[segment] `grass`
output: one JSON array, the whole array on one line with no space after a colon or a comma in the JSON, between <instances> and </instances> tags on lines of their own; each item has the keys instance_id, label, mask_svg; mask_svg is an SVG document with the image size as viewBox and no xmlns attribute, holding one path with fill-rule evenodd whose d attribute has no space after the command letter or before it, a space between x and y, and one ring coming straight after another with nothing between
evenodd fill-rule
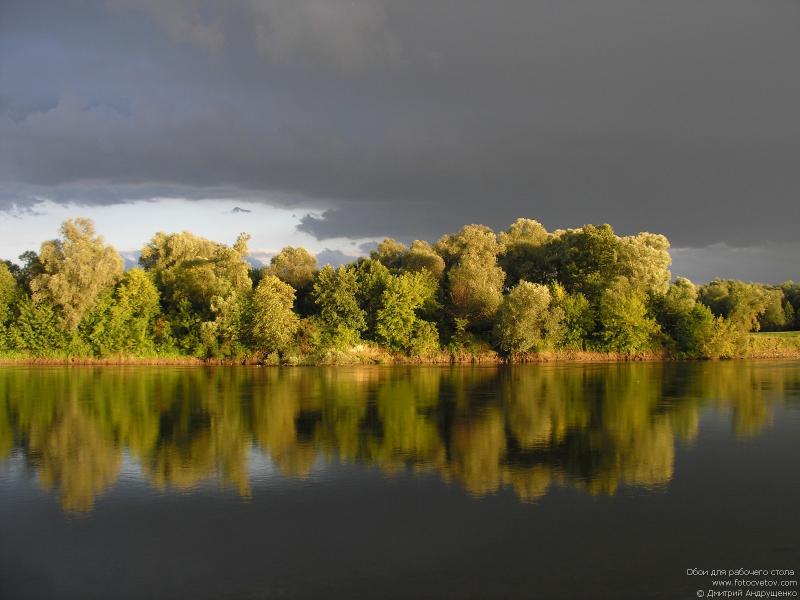
<instances>
[{"instance_id":1,"label":"grass","mask_svg":"<svg viewBox=\"0 0 800 600\"><path fill-rule=\"evenodd\" d=\"M760 332L753 334L760 337L768 337L791 338L800 338L800 331L780 331L776 332Z\"/></svg>"},{"instance_id":2,"label":"grass","mask_svg":"<svg viewBox=\"0 0 800 600\"><path fill-rule=\"evenodd\" d=\"M747 356L751 358L788 358L795 359L800 358L800 332L796 331L791 331L787 332L764 332L754 333L750 335L749 346Z\"/></svg>"}]
</instances>

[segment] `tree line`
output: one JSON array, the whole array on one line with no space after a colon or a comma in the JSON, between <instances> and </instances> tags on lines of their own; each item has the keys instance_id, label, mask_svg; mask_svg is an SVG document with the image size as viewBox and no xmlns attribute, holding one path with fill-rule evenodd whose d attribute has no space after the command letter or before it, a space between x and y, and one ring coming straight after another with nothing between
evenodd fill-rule
<instances>
[{"instance_id":1,"label":"tree line","mask_svg":"<svg viewBox=\"0 0 800 600\"><path fill-rule=\"evenodd\" d=\"M608 224L548 232L537 220L519 219L499 235L484 225L469 225L432 243L418 240L408 246L386 238L371 255L339 267L318 267L315 257L303 248L285 247L262 269L248 263L247 235L243 234L230 246L187 233L157 233L140 252L139 267L125 271L121 256L97 234L90 219L64 221L58 238L20 256L20 263L0 262L0 353L24 357L136 357L187 356L212 359L292 361L329 358L362 347L387 355L438 359L493 351L510 358L560 351L610 352L628 355L659 353L688 358L735 357L746 353L750 331L800 329L800 284L789 282L776 286L719 279L699 287L683 277L672 281L668 239L663 235L648 233L619 237Z\"/></svg>"}]
</instances>

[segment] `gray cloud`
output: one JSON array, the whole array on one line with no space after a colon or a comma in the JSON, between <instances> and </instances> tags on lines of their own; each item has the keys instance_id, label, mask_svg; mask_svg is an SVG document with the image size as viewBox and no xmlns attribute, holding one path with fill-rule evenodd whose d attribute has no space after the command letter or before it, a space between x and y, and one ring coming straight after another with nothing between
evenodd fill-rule
<instances>
[{"instance_id":1,"label":"gray cloud","mask_svg":"<svg viewBox=\"0 0 800 600\"><path fill-rule=\"evenodd\" d=\"M731 247L725 244L716 244L699 248L673 248L671 254L673 258L672 271L675 276L684 276L698 283L705 283L715 278L729 278L778 284L788 280L800 281L800 243L775 244L769 243L760 246L748 247Z\"/></svg>"},{"instance_id":2,"label":"gray cloud","mask_svg":"<svg viewBox=\"0 0 800 600\"><path fill-rule=\"evenodd\" d=\"M316 254L316 258L319 266L330 265L337 268L338 266L348 264L356 260L357 256L347 254L338 249L326 249Z\"/></svg>"},{"instance_id":3,"label":"gray cloud","mask_svg":"<svg viewBox=\"0 0 800 600\"><path fill-rule=\"evenodd\" d=\"M381 236L433 238L466 222L483 222L498 228L523 215L537 218L550 228L610 221L620 232L663 231L679 247L698 247L721 242L730 247L794 241L800 195L800 77L800 4L778 0L756 3L746 0L652 0L472 2L361 0L134 0L44 2L5 0L0 8L0 208L33 206L38 198L99 204L149 197L236 198L326 211L304 219L300 228L320 238Z\"/></svg>"}]
</instances>

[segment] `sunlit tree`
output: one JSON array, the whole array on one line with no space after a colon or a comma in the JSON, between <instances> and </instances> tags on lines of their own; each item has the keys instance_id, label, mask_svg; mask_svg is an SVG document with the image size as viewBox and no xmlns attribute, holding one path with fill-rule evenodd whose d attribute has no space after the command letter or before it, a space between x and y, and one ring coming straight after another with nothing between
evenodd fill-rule
<instances>
[{"instance_id":1,"label":"sunlit tree","mask_svg":"<svg viewBox=\"0 0 800 600\"><path fill-rule=\"evenodd\" d=\"M96 235L92 221L85 219L66 220L61 227L61 238L45 242L41 246L39 257L42 272L30 281L35 302L48 301L57 309L62 322L67 329L76 329L82 317L102 293L114 285L121 276L123 269L123 260L113 247L106 244L101 236Z\"/></svg>"}]
</instances>

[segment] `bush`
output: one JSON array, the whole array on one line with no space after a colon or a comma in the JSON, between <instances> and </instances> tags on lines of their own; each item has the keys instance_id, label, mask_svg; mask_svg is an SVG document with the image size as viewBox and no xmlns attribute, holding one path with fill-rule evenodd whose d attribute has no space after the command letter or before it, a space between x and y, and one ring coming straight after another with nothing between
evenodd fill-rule
<instances>
[{"instance_id":1,"label":"bush","mask_svg":"<svg viewBox=\"0 0 800 600\"><path fill-rule=\"evenodd\" d=\"M600 305L600 322L602 327L601 338L604 346L607 350L631 354L637 353L652 349L656 336L659 332L659 325L649 316L645 296L631 287L627 279L623 277L618 277L613 284L603 292Z\"/></svg>"},{"instance_id":2,"label":"bush","mask_svg":"<svg viewBox=\"0 0 800 600\"><path fill-rule=\"evenodd\" d=\"M501 351L508 354L524 352L541 351L553 347L561 337L561 325L564 315L562 308L551 306L551 293L547 286L521 281L505 296L497 315L495 329L497 344Z\"/></svg>"}]
</instances>

